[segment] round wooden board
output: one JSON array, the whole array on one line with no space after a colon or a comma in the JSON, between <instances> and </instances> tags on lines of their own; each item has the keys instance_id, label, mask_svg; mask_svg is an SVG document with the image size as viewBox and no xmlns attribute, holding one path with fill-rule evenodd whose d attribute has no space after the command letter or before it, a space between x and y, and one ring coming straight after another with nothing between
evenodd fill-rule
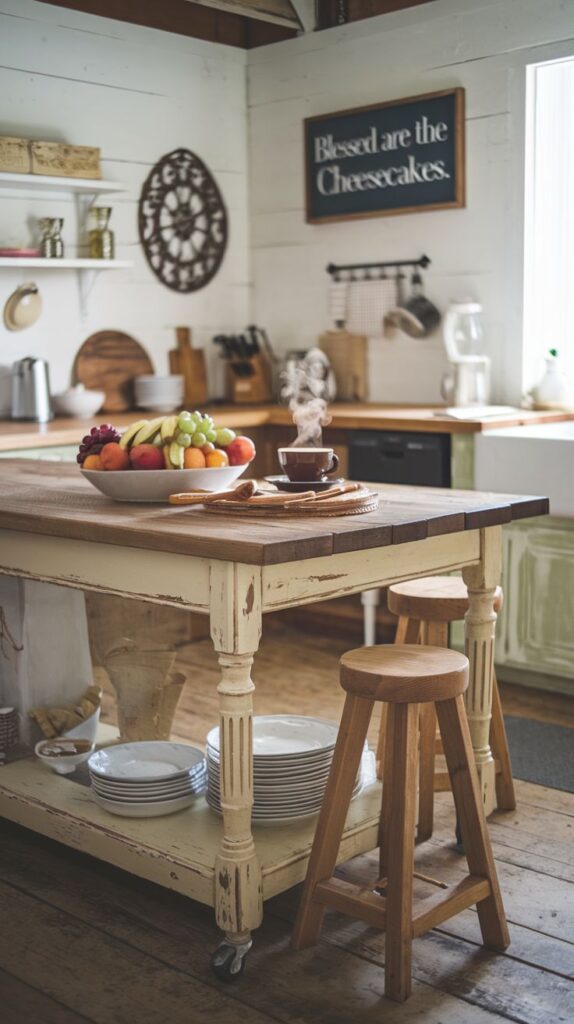
<instances>
[{"instance_id":1,"label":"round wooden board","mask_svg":"<svg viewBox=\"0 0 574 1024\"><path fill-rule=\"evenodd\" d=\"M357 515L375 511L378 506L378 495L364 488L349 500L338 500L335 496L331 499L314 502L307 502L298 508L294 508L289 505L260 505L247 501L236 501L230 500L212 501L205 504L205 510L214 512L232 514L296 518Z\"/></svg>"},{"instance_id":2,"label":"round wooden board","mask_svg":"<svg viewBox=\"0 0 574 1024\"><path fill-rule=\"evenodd\" d=\"M142 345L134 338L120 331L104 330L91 335L81 346L76 356L73 369L73 383L83 383L87 389L103 390L106 396L103 407L103 412L124 412L134 409L133 378L139 375L155 373L150 359Z\"/></svg>"}]
</instances>

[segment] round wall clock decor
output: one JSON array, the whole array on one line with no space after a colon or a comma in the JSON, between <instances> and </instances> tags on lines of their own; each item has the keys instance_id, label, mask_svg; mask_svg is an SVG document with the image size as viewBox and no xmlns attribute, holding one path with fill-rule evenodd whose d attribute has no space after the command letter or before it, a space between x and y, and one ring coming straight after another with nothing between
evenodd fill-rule
<instances>
[{"instance_id":1,"label":"round wall clock decor","mask_svg":"<svg viewBox=\"0 0 574 1024\"><path fill-rule=\"evenodd\" d=\"M152 169L143 186L139 203L138 219L140 240L150 267L163 284L172 289L184 293L198 290L208 284L219 270L226 248L228 233L227 214L223 199L215 180L201 159L187 149L177 149L163 157Z\"/></svg>"}]
</instances>

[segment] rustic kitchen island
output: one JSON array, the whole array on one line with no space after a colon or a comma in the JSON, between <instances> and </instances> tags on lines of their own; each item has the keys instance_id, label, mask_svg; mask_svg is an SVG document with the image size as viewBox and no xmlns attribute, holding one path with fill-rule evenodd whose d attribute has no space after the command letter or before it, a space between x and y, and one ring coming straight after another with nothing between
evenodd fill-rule
<instances>
[{"instance_id":1,"label":"rustic kitchen island","mask_svg":"<svg viewBox=\"0 0 574 1024\"><path fill-rule=\"evenodd\" d=\"M94 591L207 613L222 675L218 686L222 739L223 825L202 800L189 810L164 819L134 821L111 818L97 806L84 786L51 774L31 757L8 764L0 772L0 815L214 907L231 961L244 956L262 916L263 901L303 879L314 823L275 829L251 829L252 781L251 744L239 739L251 736L252 690L251 668L265 613L377 587L399 580L462 569L471 600L466 622L467 648L471 664L467 711L486 812L495 806L495 766L489 744L494 628L493 595L500 573L502 525L515 519L547 513L547 499L381 485L378 511L346 518L260 521L256 516L213 515L203 509L114 503L94 492L73 466L6 459L0 466L0 574ZM365 788L352 804L340 850L341 861L376 845L380 792L378 782Z\"/></svg>"}]
</instances>

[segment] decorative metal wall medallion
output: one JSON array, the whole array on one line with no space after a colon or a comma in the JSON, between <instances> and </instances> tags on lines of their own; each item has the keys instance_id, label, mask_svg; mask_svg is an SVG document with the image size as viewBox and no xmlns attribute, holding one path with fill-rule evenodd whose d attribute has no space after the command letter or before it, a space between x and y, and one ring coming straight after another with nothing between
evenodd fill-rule
<instances>
[{"instance_id":1,"label":"decorative metal wall medallion","mask_svg":"<svg viewBox=\"0 0 574 1024\"><path fill-rule=\"evenodd\" d=\"M184 293L198 290L208 284L219 270L226 248L228 233L227 212L217 184L206 166L197 156L187 149L177 149L163 157L153 168L143 186L140 198L138 219L140 240L149 264L156 276L169 288Z\"/></svg>"}]
</instances>

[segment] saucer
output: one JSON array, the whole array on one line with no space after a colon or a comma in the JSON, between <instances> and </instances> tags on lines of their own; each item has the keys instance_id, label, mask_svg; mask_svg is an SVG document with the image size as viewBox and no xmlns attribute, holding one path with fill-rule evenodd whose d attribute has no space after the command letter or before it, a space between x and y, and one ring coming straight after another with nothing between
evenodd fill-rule
<instances>
[{"instance_id":1,"label":"saucer","mask_svg":"<svg viewBox=\"0 0 574 1024\"><path fill-rule=\"evenodd\" d=\"M344 478L329 478L325 480L317 481L292 481L285 475L265 476L265 481L275 486L278 490L292 493L303 492L311 490L317 492L326 490L333 486L344 484L345 482Z\"/></svg>"}]
</instances>

